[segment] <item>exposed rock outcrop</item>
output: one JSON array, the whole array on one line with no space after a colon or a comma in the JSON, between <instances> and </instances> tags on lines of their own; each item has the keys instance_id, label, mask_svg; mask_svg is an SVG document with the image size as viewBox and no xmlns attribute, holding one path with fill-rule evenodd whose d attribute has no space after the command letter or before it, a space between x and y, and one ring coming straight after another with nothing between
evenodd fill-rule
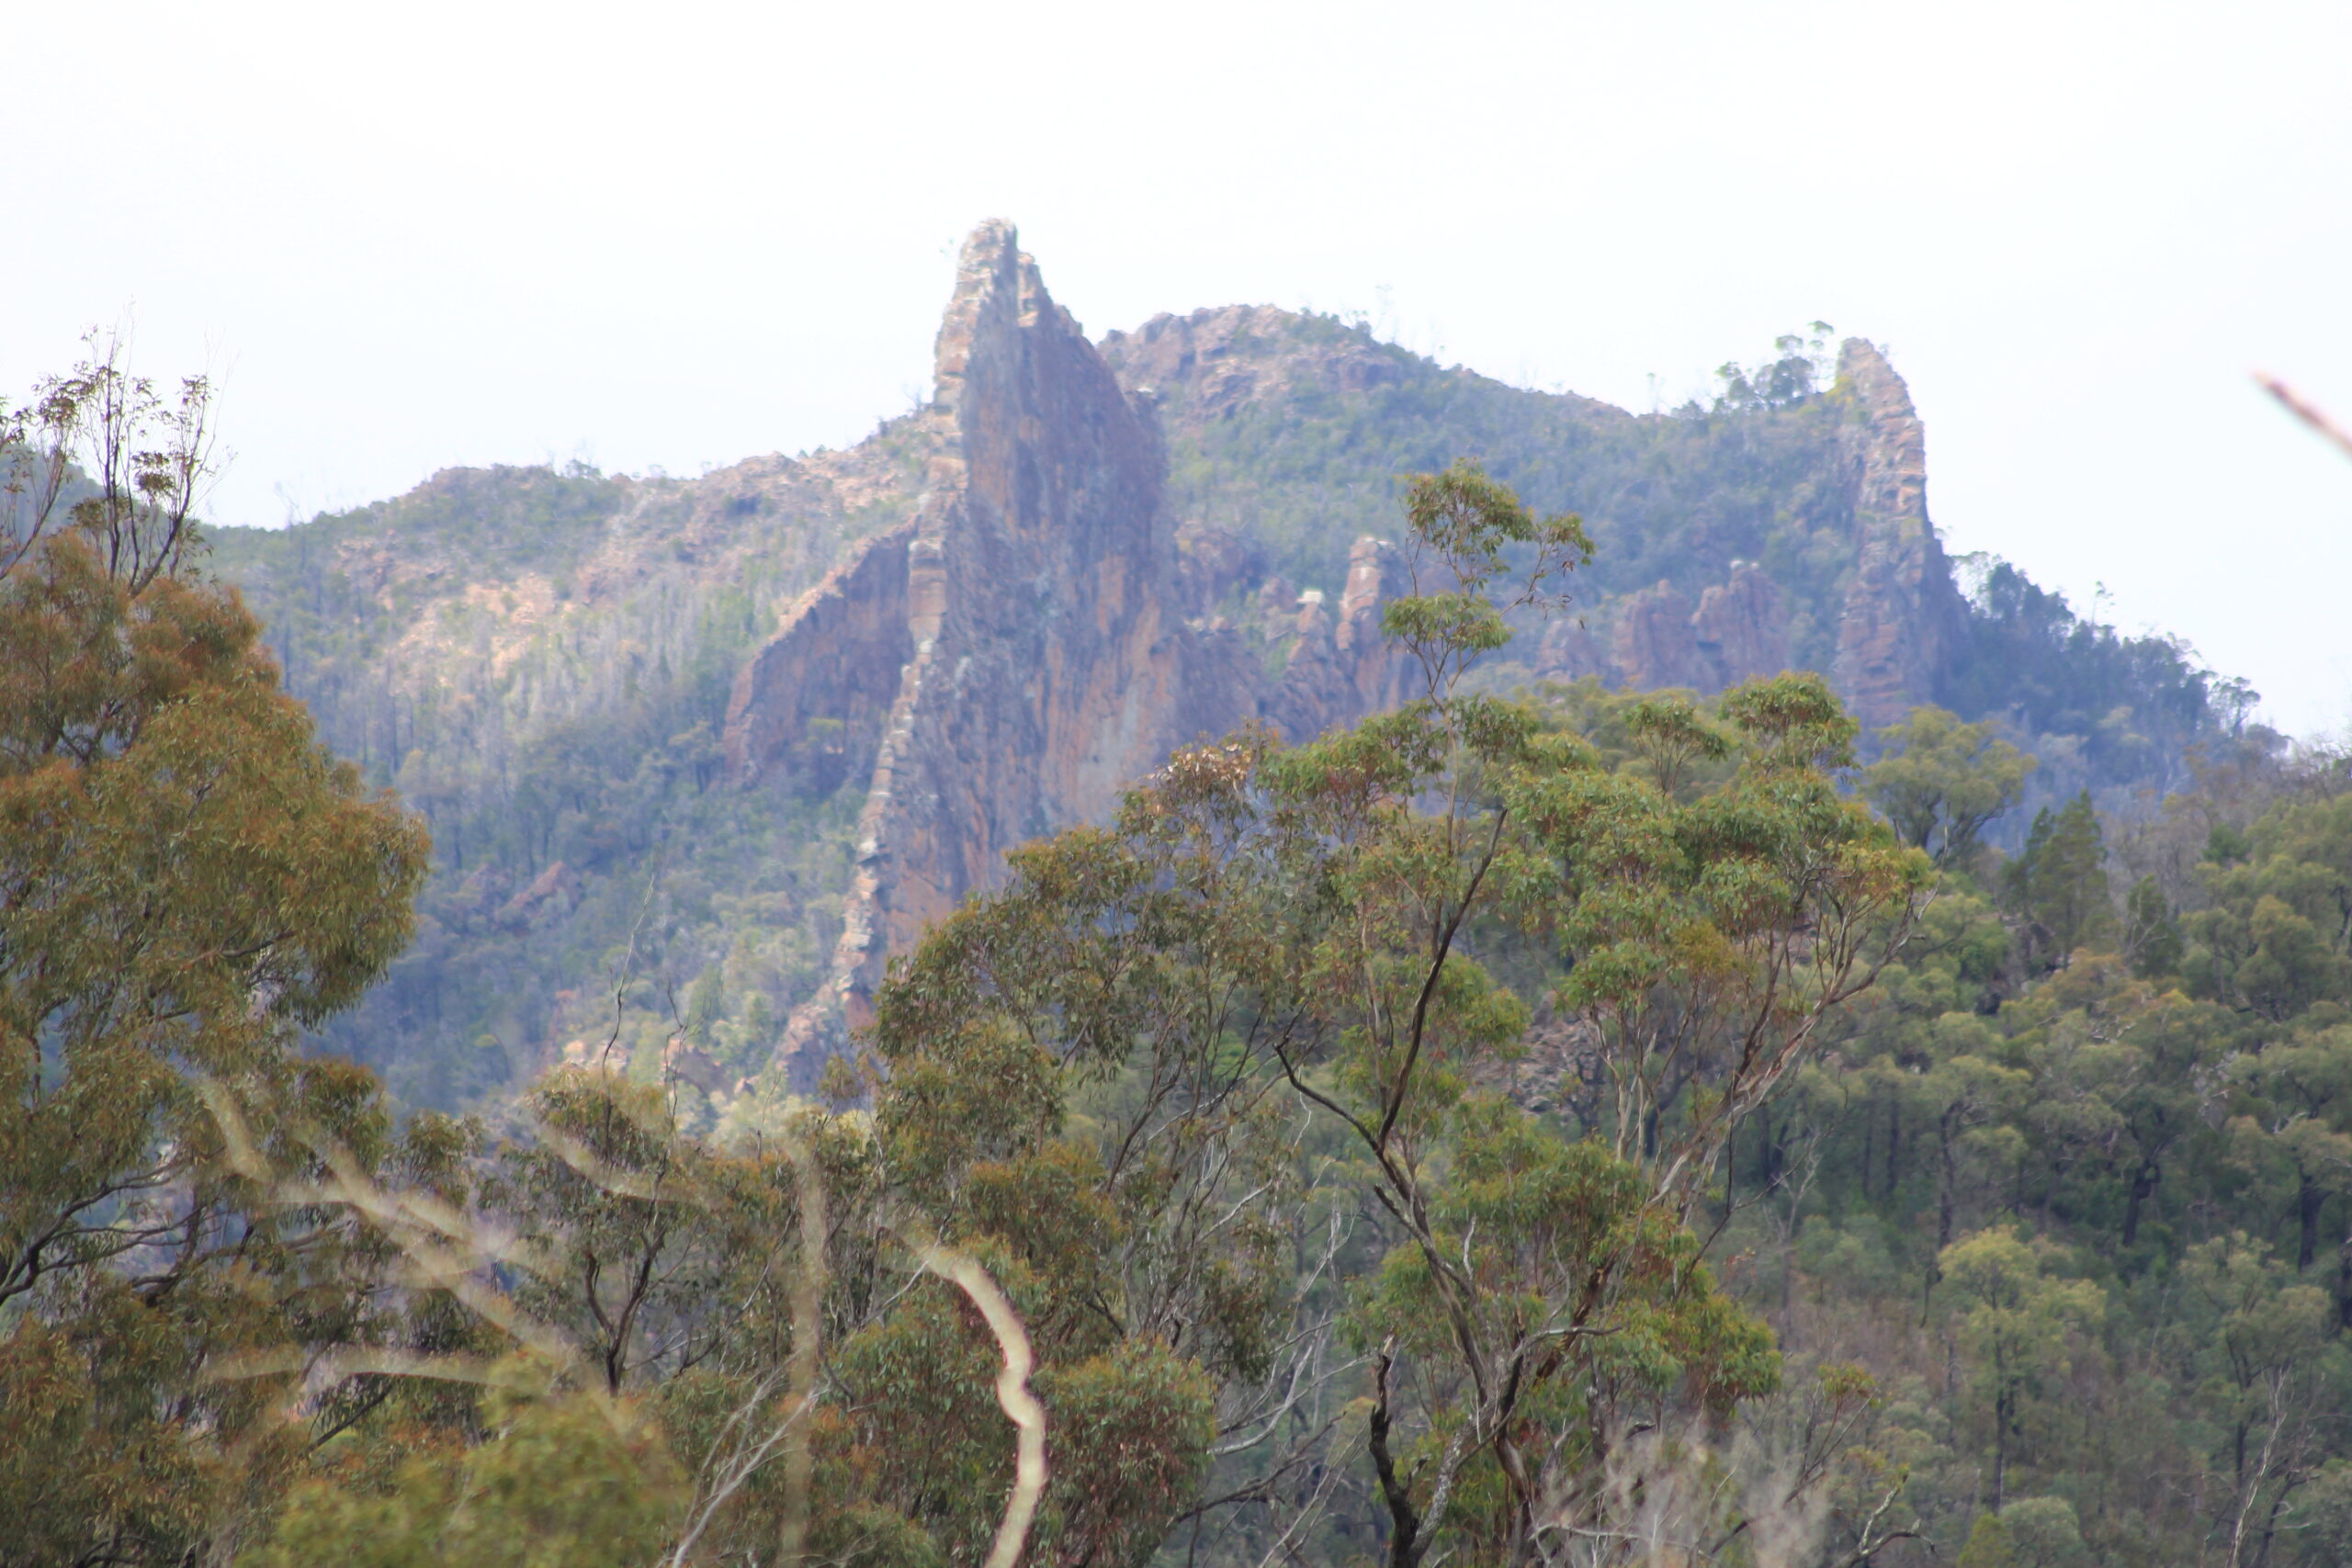
<instances>
[{"instance_id":1,"label":"exposed rock outcrop","mask_svg":"<svg viewBox=\"0 0 2352 1568\"><path fill-rule=\"evenodd\" d=\"M845 781L847 769L874 752L900 684L899 671L915 651L910 601L910 549L915 541L910 525L869 541L789 610L782 631L741 667L734 685L723 742L729 775L746 783L782 767L798 772L810 794L830 795Z\"/></svg>"},{"instance_id":2,"label":"exposed rock outcrop","mask_svg":"<svg viewBox=\"0 0 2352 1568\"><path fill-rule=\"evenodd\" d=\"M1252 352L1261 343L1287 335L1297 317L1267 306L1228 306L1155 318L1133 333L1111 333L1102 345L1129 385L1148 389L1182 384L1190 388L1195 413L1219 418L1302 382L1327 390L1352 393L1404 380L1408 357L1400 350L1344 333L1326 333L1312 354L1286 355L1271 361Z\"/></svg>"},{"instance_id":3,"label":"exposed rock outcrop","mask_svg":"<svg viewBox=\"0 0 2352 1568\"><path fill-rule=\"evenodd\" d=\"M1669 585L1584 602L1599 638L1555 623L1521 660L1539 678L1599 677L1640 687L1679 684L1708 692L1803 661L1824 668L1866 725L1880 727L1939 694L1965 652L1965 610L1926 513L1924 430L1903 382L1874 346L1856 338L1843 344L1833 398L1843 417L1821 423L1804 499L1809 526L1846 529L1850 565L1830 603L1815 602L1815 582L1774 583L1753 560L1713 584L1689 573L1712 557L1713 534L1753 528L1731 519L1745 504L1726 507L1645 471L1600 481L1591 473L1560 498L1566 505L1679 534L1690 549ZM1352 493L1330 479L1345 464L1272 468L1267 458L1301 449L1290 431L1378 430L1403 446L1402 427L1437 403L1465 407L1502 389L1459 367L1442 371L1341 322L1252 306L1157 317L1133 333L1110 334L1102 348L1125 384L1159 406L1195 469L1219 515L1246 533L1253 508L1273 502L1299 510L1363 508L1372 485ZM1566 395L1516 428L1566 468L1591 464L1596 435L1625 442L1625 412ZM1481 437L1521 416L1492 408L1498 424L1459 427L1458 450L1476 452ZM1676 446L1670 420L1643 435L1653 463Z\"/></svg>"},{"instance_id":4,"label":"exposed rock outcrop","mask_svg":"<svg viewBox=\"0 0 2352 1568\"><path fill-rule=\"evenodd\" d=\"M1670 581L1665 580L1628 596L1621 609L1613 644L1614 662L1625 680L1640 689L1698 684L1698 644L1691 626L1692 605Z\"/></svg>"},{"instance_id":5,"label":"exposed rock outcrop","mask_svg":"<svg viewBox=\"0 0 2352 1568\"><path fill-rule=\"evenodd\" d=\"M1412 694L1417 666L1387 646L1379 627L1382 604L1409 591L1399 552L1386 541L1365 537L1352 547L1345 588L1335 617L1317 590L1302 595L1295 630L1278 686L1260 703L1263 715L1288 736L1312 737L1343 716L1359 716L1397 706Z\"/></svg>"},{"instance_id":6,"label":"exposed rock outcrop","mask_svg":"<svg viewBox=\"0 0 2352 1568\"><path fill-rule=\"evenodd\" d=\"M496 916L499 925L519 930L566 914L578 901L582 893L582 881L567 863L560 860L548 866L531 884L503 906Z\"/></svg>"},{"instance_id":7,"label":"exposed rock outcrop","mask_svg":"<svg viewBox=\"0 0 2352 1568\"><path fill-rule=\"evenodd\" d=\"M1155 375L1182 387L1192 415L1228 413L1303 377L1343 391L1377 388L1397 372L1393 351L1343 333L1276 362L1246 352L1276 321L1256 307L1165 317L1106 343L1133 392L1044 288L1009 224L986 223L968 241L936 347L936 394L914 432L934 454L911 520L871 539L802 599L738 677L724 741L731 778L823 792L865 779L855 873L828 981L789 1020L775 1069L785 1086L803 1089L868 1007L887 958L1001 874L1005 852L1028 839L1110 815L1122 790L1156 769L1172 748L1257 717L1300 739L1405 700L1419 672L1379 635L1381 606L1408 588L1398 551L1377 538L1355 543L1339 601L1265 575L1263 550L1237 531L1167 518ZM1866 724L1885 724L1930 692L1958 604L1924 508L1922 433L1903 385L1873 348L1849 342L1840 370L1852 414L1843 450L1854 492L1858 562L1840 621L1837 677ZM1790 618L1781 590L1759 566L1741 560L1696 604L1667 580L1619 603L1611 649L1565 617L1545 629L1530 666L1538 675L1716 690L1790 663Z\"/></svg>"},{"instance_id":8,"label":"exposed rock outcrop","mask_svg":"<svg viewBox=\"0 0 2352 1568\"><path fill-rule=\"evenodd\" d=\"M1230 530L1199 523L1187 523L1177 529L1178 577L1184 614L1190 618L1211 615L1237 590L1256 589L1267 579L1265 553L1257 544Z\"/></svg>"},{"instance_id":9,"label":"exposed rock outcrop","mask_svg":"<svg viewBox=\"0 0 2352 1568\"><path fill-rule=\"evenodd\" d=\"M1930 701L1962 639L1965 612L1941 547L1927 515L1924 428L1902 379L1871 343L1848 338L1841 347L1838 385L1852 406L1846 447L1854 487L1856 564L1840 615L1833 680L1866 730L1899 722L1913 705Z\"/></svg>"},{"instance_id":10,"label":"exposed rock outcrop","mask_svg":"<svg viewBox=\"0 0 2352 1568\"><path fill-rule=\"evenodd\" d=\"M863 1021L887 957L1001 875L1005 851L1028 839L1110 814L1120 793L1183 743L1259 716L1297 739L1404 701L1417 673L1379 635L1381 605L1408 589L1399 553L1377 538L1356 542L1339 602L1265 574L1263 550L1237 531L1166 518L1154 376L1184 388L1189 408L1222 417L1304 377L1341 391L1380 387L1397 368L1389 350L1345 333L1272 363L1247 352L1276 322L1256 307L1165 317L1107 343L1133 393L1046 289L1009 224L988 223L967 243L937 346L937 391L918 432L936 451L913 520L870 540L801 600L738 678L724 742L731 777L824 792L865 778L855 874L828 982L792 1016L778 1055L784 1082L804 1089L848 1027ZM1924 435L1903 384L1872 346L1846 344L1839 373L1851 414L1841 449L1853 491L1857 562L1841 613L1835 678L1866 726L1888 724L1932 693L1961 609L1924 506ZM1620 602L1611 648L1566 617L1544 629L1530 667L1537 675L1715 691L1790 664L1790 616L1781 589L1758 565L1740 560L1696 603L1667 580Z\"/></svg>"},{"instance_id":11,"label":"exposed rock outcrop","mask_svg":"<svg viewBox=\"0 0 2352 1568\"><path fill-rule=\"evenodd\" d=\"M1616 669L1580 615L1570 614L1555 616L1544 627L1529 669L1536 680L1572 681L1591 675L1613 682Z\"/></svg>"},{"instance_id":12,"label":"exposed rock outcrop","mask_svg":"<svg viewBox=\"0 0 2352 1568\"><path fill-rule=\"evenodd\" d=\"M1691 619L1699 687L1709 694L1750 679L1780 673L1790 666L1791 658L1788 615L1779 587L1762 569L1751 562L1735 561L1728 582L1705 588Z\"/></svg>"},{"instance_id":13,"label":"exposed rock outcrop","mask_svg":"<svg viewBox=\"0 0 2352 1568\"><path fill-rule=\"evenodd\" d=\"M709 899L681 898L664 944L727 969L748 934L764 955L739 986L790 1010L783 1077L805 1087L893 952L1001 870L1006 847L1102 814L1170 749L1255 716L1298 739L1411 694L1419 671L1381 647L1379 609L1397 590L1396 555L1365 537L1396 529L1399 475L1476 456L1539 510L1584 513L1600 551L1568 615L1534 624L1485 669L1498 686L1531 678L1713 690L1792 664L1826 670L1872 728L1935 699L1978 716L2021 700L1993 620L1973 626L1927 517L1923 430L1902 381L1868 343L1849 342L1828 394L1684 418L1643 414L1442 366L1334 317L1242 305L1160 317L1091 346L998 224L967 246L938 348L936 396L845 450L758 457L687 479L542 468L443 471L405 496L284 530L217 530L213 563L263 616L290 690L312 706L322 739L432 815L443 850L411 956L327 1035L421 1103L455 1109L502 1082L471 1043L492 1033L525 1076L573 1036L605 1038L594 956L628 932L613 918L684 840ZM846 861L837 815L788 866L735 853L727 804L702 801L711 781L862 803ZM2166 761L2211 724L2202 695L2162 674L2123 694ZM840 942L815 998L793 939L839 912ZM733 677L719 747L707 735L714 677ZM514 984L482 987L485 962Z\"/></svg>"},{"instance_id":14,"label":"exposed rock outcrop","mask_svg":"<svg viewBox=\"0 0 2352 1568\"><path fill-rule=\"evenodd\" d=\"M1602 660L1596 642L1581 627L1564 622L1547 628L1534 668L1539 675L1562 680L1588 673L1613 676L1636 688L1690 687L1708 695L1748 679L1778 673L1791 666L1789 619L1780 587L1758 565L1735 560L1728 581L1705 587L1696 608L1668 580L1628 595L1619 607L1611 660Z\"/></svg>"},{"instance_id":15,"label":"exposed rock outcrop","mask_svg":"<svg viewBox=\"0 0 2352 1568\"><path fill-rule=\"evenodd\" d=\"M1380 604L1402 588L1395 549L1375 539L1358 543L1336 616L1314 592L1299 596L1280 677L1270 677L1240 629L1204 616L1263 567L1261 555L1229 533L1171 527L1160 502L1164 462L1148 397L1129 398L1074 320L1050 299L1009 223L989 222L967 241L937 347L937 396L924 418L943 439L913 521L873 541L805 598L738 679L724 742L730 774L746 784L788 771L817 784L868 773L854 877L828 982L788 1021L775 1066L786 1087L806 1089L843 1032L865 1018L885 962L972 893L997 883L1009 848L1069 825L1107 818L1124 789L1156 769L1174 747L1261 716L1298 739L1397 701L1408 675L1378 636Z\"/></svg>"}]
</instances>

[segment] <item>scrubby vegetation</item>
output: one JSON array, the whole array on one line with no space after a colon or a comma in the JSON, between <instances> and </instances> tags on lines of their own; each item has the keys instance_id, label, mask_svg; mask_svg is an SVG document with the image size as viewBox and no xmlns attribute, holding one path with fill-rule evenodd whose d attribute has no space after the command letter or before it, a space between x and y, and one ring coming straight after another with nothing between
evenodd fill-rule
<instances>
[{"instance_id":1,"label":"scrubby vegetation","mask_svg":"<svg viewBox=\"0 0 2352 1568\"><path fill-rule=\"evenodd\" d=\"M1393 603L1385 626L1427 674L1419 701L1302 747L1252 730L1180 752L1107 823L1043 841L893 970L873 1027L813 1101L746 1102L716 1132L630 1035L628 948L608 1030L492 1115L401 1113L366 1067L303 1053L304 1032L398 978L428 854L421 820L323 748L236 594L208 577L188 506L203 465L202 388L170 405L104 361L51 388L12 434L21 479L0 585L0 1010L9 1099L0 1193L0 1562L1092 1564L1186 1562L2325 1564L2352 1546L2352 765L2241 738L2191 753L2188 784L2139 818L2104 817L2087 792L2034 810L2007 855L1988 829L2026 798L2032 761L1988 723L1924 707L1860 756L1855 726L1818 678L1788 674L1702 700L1577 683L1506 699L1464 683L1517 614L1552 610L1593 541L1466 464L1410 481L1401 528L1450 590ZM744 1022L723 969L669 1001L667 1043L724 1053ZM708 897L682 853L608 919ZM694 822L693 756L649 747L671 822ZM822 815L734 829L823 845ZM581 795L547 833L594 831Z\"/></svg>"},{"instance_id":2,"label":"scrubby vegetation","mask_svg":"<svg viewBox=\"0 0 2352 1568\"><path fill-rule=\"evenodd\" d=\"M1275 565L1301 583L1337 587L1355 537L1393 534L1401 477L1471 456L1534 504L1583 515L1596 545L1585 604L1669 580L1693 599L1739 559L1760 563L1786 593L1794 667L1831 670L1840 607L1855 562L1849 465L1851 397L1832 377L1826 324L1779 339L1774 357L1755 366L1724 365L1713 400L1637 416L1580 396L1529 390L1426 359L1331 317L1283 317L1227 355L1257 368L1270 389L1208 416L1188 417L1181 389L1154 389L1170 400L1171 490L1181 513L1231 527L1263 544ZM1996 718L2064 776L2064 795L2087 786L2113 807L2141 789L2166 793L2187 782L2179 761L2188 745L2242 732L2253 694L2207 671L2185 644L2156 635L2132 637L2082 615L2006 561L1975 557L1962 561L1966 625L1934 698L1969 719ZM1274 376L1279 367L1347 362L1359 389L1341 390L1328 375Z\"/></svg>"},{"instance_id":3,"label":"scrubby vegetation","mask_svg":"<svg viewBox=\"0 0 2352 1568\"><path fill-rule=\"evenodd\" d=\"M650 1061L697 987L705 1005L696 1043L731 1070L756 1069L784 1017L814 986L835 938L858 800L831 798L814 765L800 787L750 793L721 789L720 739L734 671L841 547L897 518L888 499L855 515L814 518L779 509L752 483L723 501L727 570L714 572L684 538L707 497L675 480L609 479L582 468L447 472L399 500L273 531L218 530L207 565L261 613L288 687L312 706L326 743L401 797L432 829L435 871L420 900L418 938L358 1008L325 1026L329 1048L371 1066L406 1103L453 1109L512 1095L574 1038L602 1038L618 1009L622 1055ZM917 461L888 430L876 436L886 466Z\"/></svg>"}]
</instances>

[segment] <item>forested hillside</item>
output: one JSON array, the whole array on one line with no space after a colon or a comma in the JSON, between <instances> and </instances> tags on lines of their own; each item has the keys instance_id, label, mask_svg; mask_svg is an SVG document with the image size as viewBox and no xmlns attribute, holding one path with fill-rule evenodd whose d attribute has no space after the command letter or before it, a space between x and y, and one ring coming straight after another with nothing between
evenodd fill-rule
<instances>
[{"instance_id":1,"label":"forested hillside","mask_svg":"<svg viewBox=\"0 0 2352 1568\"><path fill-rule=\"evenodd\" d=\"M2182 755L2183 786L2139 816L2102 815L2088 790L2032 812L2011 853L1992 840L2041 768L2000 729L1924 704L1870 738L1820 674L1760 674L1703 698L1555 679L1512 696L1477 675L1521 615L1558 623L1596 541L1465 461L1406 481L1394 528L1439 589L1379 601L1382 636L1423 680L1388 709L1290 741L1261 720L1175 752L1107 816L1032 841L904 953L812 1096L697 1090L686 1058L751 1037L756 1008L715 963L681 996L631 997L638 958L760 913L708 888L764 888L786 928L842 871L798 872L839 830L804 731L761 818L690 732L617 795L559 773L537 853L642 833L635 911L545 873L496 916L507 967L474 978L514 994L561 932L619 931L611 1042L667 1009L656 1051L584 1050L464 1118L401 1106L370 1071L316 1050L320 1026L382 1006L412 935L435 936L424 822L327 746L190 517L205 450L201 384L172 409L105 363L55 385L8 455L51 443L0 560L0 1005L10 1111L0 1163L0 1564L759 1564L888 1568L1317 1563L1895 1568L2320 1568L2352 1551L2352 762L2333 750L2212 736ZM407 527L414 546L369 592L406 611L350 649L330 607L291 644L317 671L433 669L460 636L490 680L424 706L479 735L589 710L609 758L699 714L713 661L759 626L755 599L717 622L695 574L786 499L807 534L865 525L840 503L861 470L822 461L715 475L727 492L524 472ZM403 597L446 568L436 518L513 543L540 631L502 643L526 601L469 622L467 591ZM462 880L535 848L491 780L541 764L526 741L469 780ZM372 716L413 779L416 708Z\"/></svg>"},{"instance_id":2,"label":"forested hillside","mask_svg":"<svg viewBox=\"0 0 2352 1568\"><path fill-rule=\"evenodd\" d=\"M747 788L721 766L729 693L750 659L845 551L913 518L956 449L953 422L936 402L840 454L761 458L688 480L524 468L447 471L401 498L277 531L217 530L211 569L240 588L330 743L425 816L435 848L416 942L357 1012L331 1025L324 1045L377 1067L409 1102L458 1107L512 1091L571 1046L606 1042L650 1073L665 1049L718 1103L768 1063L797 1010L826 991L852 886L876 736L820 718L792 763ZM2245 699L2177 645L2087 623L2006 563L1945 563L1927 522L1908 397L1868 344L1844 350L1868 386L1836 377L1825 340L1783 340L1777 359L1727 374L1715 404L1645 416L1442 367L1337 321L1261 309L1202 312L1104 339L1102 355L1160 432L1167 456L1166 519L1210 544L1181 569L1215 601L1166 603L1157 613L1242 635L1247 659L1277 672L1306 646L1290 630L1303 592L1339 599L1359 536L1396 536L1400 477L1471 457L1544 508L1581 513L1595 546L1571 615L1544 625L1522 612L1518 640L1481 672L1488 690L1592 675L1614 684L1713 689L1787 667L1830 674L1874 729L1926 700L1991 719L2038 757L2024 813L2088 788L2106 809L2142 810L2186 782L2189 748L2235 732ZM2010 813L1986 832L2015 848L2025 818Z\"/></svg>"},{"instance_id":3,"label":"forested hillside","mask_svg":"<svg viewBox=\"0 0 2352 1568\"><path fill-rule=\"evenodd\" d=\"M609 1035L621 978L622 1052L657 1048L675 1007L701 1007L695 1035L731 1063L748 1049L724 1024L764 1047L791 1003L814 985L837 931L855 807L805 790L719 790L727 697L742 660L845 548L907 514L926 442L901 427L842 457L756 460L688 482L524 468L447 471L402 498L279 531L217 530L209 565L260 614L291 689L311 705L328 743L423 814L435 837L435 874L422 900L418 938L357 1013L334 1026L328 1046L374 1066L412 1103L459 1106L526 1082L572 1037Z\"/></svg>"},{"instance_id":4,"label":"forested hillside","mask_svg":"<svg viewBox=\"0 0 2352 1568\"><path fill-rule=\"evenodd\" d=\"M1540 508L1580 513L1596 542L1578 611L1604 648L1638 592L1665 581L1693 603L1742 560L1760 565L1786 596L1790 664L1830 673L1838 662L1840 619L1855 578L1854 388L1838 380L1824 327L1780 340L1777 357L1755 366L1724 365L1713 402L1640 416L1587 398L1517 388L1380 343L1359 324L1270 310L1229 309L1170 319L1106 340L1105 352L1130 385L1152 392L1170 433L1172 502L1183 515L1223 525L1259 541L1280 568L1304 585L1335 585L1354 537L1392 532L1400 477L1472 457ZM2045 761L2037 793L2055 800L2086 785L2118 807L2142 789L2162 794L2186 782L2185 746L2241 728L2252 694L2206 670L2187 645L2086 621L2010 562L1972 557L1953 564L1961 624L1914 701L1934 701L1973 717L1995 717ZM1488 679L1549 673L1532 626ZM1638 671L1588 666L1566 671L1634 678Z\"/></svg>"}]
</instances>

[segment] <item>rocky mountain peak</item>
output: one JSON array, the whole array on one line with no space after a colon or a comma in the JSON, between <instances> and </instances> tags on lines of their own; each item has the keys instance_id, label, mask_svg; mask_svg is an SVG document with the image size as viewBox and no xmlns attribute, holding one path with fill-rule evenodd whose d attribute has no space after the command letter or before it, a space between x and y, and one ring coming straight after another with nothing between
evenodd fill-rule
<instances>
[{"instance_id":1,"label":"rocky mountain peak","mask_svg":"<svg viewBox=\"0 0 2352 1568\"><path fill-rule=\"evenodd\" d=\"M828 982L788 1021L775 1067L789 1087L805 1089L844 1030L861 1021L886 958L1001 874L1004 852L1027 839L1109 815L1125 787L1156 769L1175 747L1261 716L1299 739L1392 703L1397 680L1376 630L1380 604L1398 590L1393 548L1372 539L1358 546L1336 621L1318 603L1302 607L1276 676L1236 627L1199 618L1263 562L1221 530L1179 532L1163 505L1164 456L1148 400L1130 396L1071 316L1053 300L1010 223L988 221L967 240L937 341L934 418L949 426L914 517L869 541L793 608L779 630L741 670L723 742L729 771L740 785L829 789L852 777L866 780L855 874Z\"/></svg>"},{"instance_id":2,"label":"rocky mountain peak","mask_svg":"<svg viewBox=\"0 0 2352 1568\"><path fill-rule=\"evenodd\" d=\"M1866 729L1897 723L1915 704L1928 700L1964 634L1964 609L1926 508L1925 430L1904 383L1877 347L1860 338L1849 338L1841 346L1836 387L1852 410L1843 446L1853 491L1855 566L1840 615L1833 677Z\"/></svg>"},{"instance_id":3,"label":"rocky mountain peak","mask_svg":"<svg viewBox=\"0 0 2352 1568\"><path fill-rule=\"evenodd\" d=\"M441 857L413 954L328 1043L382 1067L414 1102L455 1107L529 1079L575 1038L616 1028L595 953L633 953L643 911L666 899L661 964L682 986L699 972L730 1011L706 1048L725 1071L804 1089L864 1008L886 957L1002 874L1005 851L1036 835L1102 818L1173 748L1255 719L1301 739L1411 695L1414 671L1388 649L1378 624L1408 576L1393 546L1403 477L1470 457L1542 511L1582 514L1597 547L1566 615L1528 618L1484 675L1500 687L1561 678L1711 691L1790 667L1825 671L1873 728L1928 700L2051 734L2041 779L2150 778L2210 721L2201 676L2169 643L2106 647L2015 573L2011 609L1962 602L1927 513L1924 428L1906 388L1879 348L1848 341L1832 389L1787 403L1638 415L1577 396L1512 387L1380 341L1361 322L1254 304L1163 316L1090 344L1004 221L986 222L962 248L936 339L935 395L847 450L759 457L688 479L547 468L448 471L405 496L279 531L220 530L214 560L269 622L274 650L330 743L427 814ZM621 1010L648 1071L676 1021L635 999ZM2083 773L2120 702L2136 705L2104 776Z\"/></svg>"}]
</instances>

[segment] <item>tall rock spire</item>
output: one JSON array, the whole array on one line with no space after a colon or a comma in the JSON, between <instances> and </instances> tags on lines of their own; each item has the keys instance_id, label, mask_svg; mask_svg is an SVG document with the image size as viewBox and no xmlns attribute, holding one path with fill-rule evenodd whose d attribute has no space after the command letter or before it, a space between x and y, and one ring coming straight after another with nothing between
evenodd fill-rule
<instances>
[{"instance_id":1,"label":"tall rock spire","mask_svg":"<svg viewBox=\"0 0 2352 1568\"><path fill-rule=\"evenodd\" d=\"M1837 387L1849 400L1850 420L1846 443L1854 494L1855 566L1840 615L1833 679L1866 730L1899 722L1912 706L1933 700L1941 672L1960 650L1964 612L1940 545L1927 513L1924 424L1916 412L1905 383L1874 345L1856 337L1841 344Z\"/></svg>"},{"instance_id":2,"label":"tall rock spire","mask_svg":"<svg viewBox=\"0 0 2352 1568\"><path fill-rule=\"evenodd\" d=\"M1076 321L1050 298L1011 223L991 220L967 240L937 342L935 400L922 415L938 445L914 518L872 541L797 606L783 628L744 668L731 700L725 746L732 776L747 784L783 766L804 767L817 736L870 778L858 833L857 868L828 980L790 1019L773 1071L800 1091L869 1010L888 954L906 950L967 896L1000 882L1007 850L1069 825L1108 818L1123 790L1157 769L1174 748L1265 712L1300 739L1394 700L1374 629L1387 578L1382 547L1360 546L1330 677L1307 694L1237 658L1214 626L1187 624L1173 528L1161 505L1165 460L1148 407L1132 402Z\"/></svg>"}]
</instances>

